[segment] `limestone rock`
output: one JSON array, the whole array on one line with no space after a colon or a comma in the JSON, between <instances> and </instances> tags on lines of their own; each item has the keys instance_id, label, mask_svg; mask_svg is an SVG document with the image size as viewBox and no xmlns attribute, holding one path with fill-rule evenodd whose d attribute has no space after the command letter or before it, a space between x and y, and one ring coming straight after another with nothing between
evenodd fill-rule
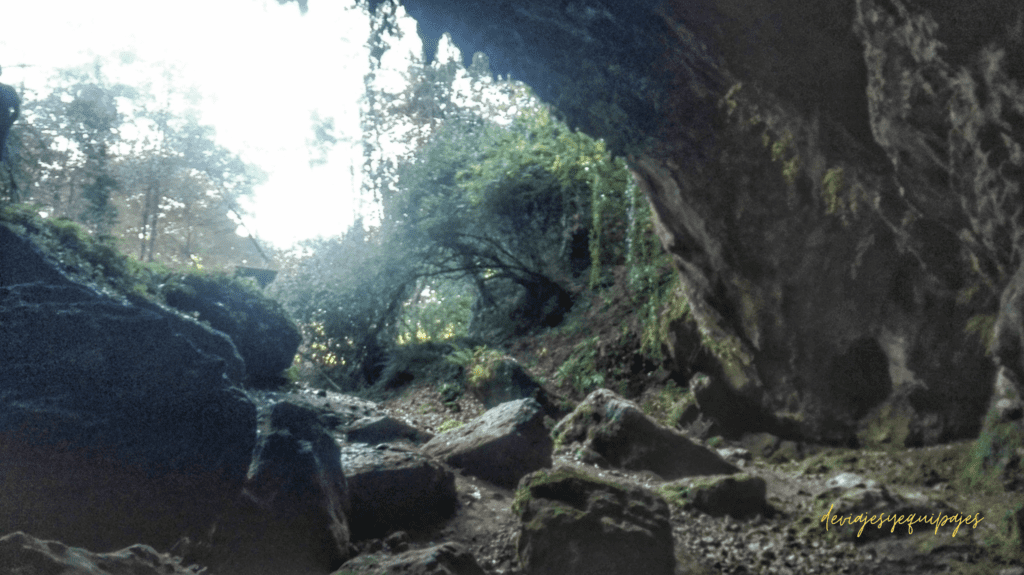
<instances>
[{"instance_id":1,"label":"limestone rock","mask_svg":"<svg viewBox=\"0 0 1024 575\"><path fill-rule=\"evenodd\" d=\"M901 494L874 480L864 478L854 473L844 472L829 479L825 485L825 489L816 495L816 509L822 513L816 518L823 527L829 522L828 532L835 532L842 540L857 541L872 541L886 537L911 535L907 525L893 526L893 522L870 524L856 523L852 524L848 521L863 513L866 517L883 514L887 517L914 514L918 517L931 517L955 512L941 500L933 500L920 493ZM935 530L935 525L920 523L913 526L915 533ZM949 535L956 526L939 526L939 535ZM847 520L845 524L832 523L833 516ZM969 530L969 524L967 529L962 529L957 535L966 535Z\"/></svg>"},{"instance_id":2,"label":"limestone rock","mask_svg":"<svg viewBox=\"0 0 1024 575\"><path fill-rule=\"evenodd\" d=\"M544 413L540 404L531 397L502 404L489 410L466 425L435 437L423 446L423 451L467 473L505 487L512 487L527 473L552 465L552 440L543 422Z\"/></svg>"},{"instance_id":3,"label":"limestone rock","mask_svg":"<svg viewBox=\"0 0 1024 575\"><path fill-rule=\"evenodd\" d=\"M632 470L650 470L665 479L675 479L688 476L735 473L738 469L707 448L697 445L681 434L660 425L648 417L634 403L624 399L607 389L600 389L591 393L575 410L556 425L553 434L561 444L579 443L582 449L595 452L611 465Z\"/></svg>"},{"instance_id":4,"label":"limestone rock","mask_svg":"<svg viewBox=\"0 0 1024 575\"><path fill-rule=\"evenodd\" d=\"M88 263L72 254L44 254L33 239L1 224L0 239L6 249L0 265L0 389L0 469L5 495L19 504L0 507L0 533L20 531L90 549L116 549L139 543L166 550L176 544L225 574L255 574L282 564L299 565L308 573L327 572L345 559L348 543L344 512L347 499L337 446L319 421L321 413L301 405L276 405L275 397L250 394L235 386L245 375L245 366L233 343L222 333L137 294L116 291L128 280L85 273ZM263 425L258 430L257 409L262 408Z\"/></svg>"},{"instance_id":5,"label":"limestone rock","mask_svg":"<svg viewBox=\"0 0 1024 575\"><path fill-rule=\"evenodd\" d=\"M456 509L457 497L453 472L418 450L383 444L373 447L363 444L349 444L342 447L341 454L353 505L349 517L354 540L381 536L392 530L422 528L447 518Z\"/></svg>"},{"instance_id":6,"label":"limestone rock","mask_svg":"<svg viewBox=\"0 0 1024 575\"><path fill-rule=\"evenodd\" d=\"M416 445L421 445L432 439L433 435L390 416L381 415L361 418L344 427L347 441L355 443L362 443L373 445L402 441L406 441Z\"/></svg>"},{"instance_id":7,"label":"limestone rock","mask_svg":"<svg viewBox=\"0 0 1024 575\"><path fill-rule=\"evenodd\" d=\"M734 435L743 430L756 429L780 430L780 425L746 397L735 392L723 378L710 376L703 373L696 373L689 381L689 387L693 394L700 412L714 422L718 431L723 434Z\"/></svg>"},{"instance_id":8,"label":"limestone rock","mask_svg":"<svg viewBox=\"0 0 1024 575\"><path fill-rule=\"evenodd\" d=\"M999 311L994 321L991 350L999 365L1007 367L1020 376L1024 376L1024 265L1020 265L1011 279L1000 298Z\"/></svg>"},{"instance_id":9,"label":"limestone rock","mask_svg":"<svg viewBox=\"0 0 1024 575\"><path fill-rule=\"evenodd\" d=\"M518 553L525 572L537 575L617 575L624 573L642 573L650 575L671 575L675 567L669 507L660 496L641 488L629 488L605 482L566 468L550 471L539 471L524 477L519 486L513 511L519 514L522 522L518 543Z\"/></svg>"},{"instance_id":10,"label":"limestone rock","mask_svg":"<svg viewBox=\"0 0 1024 575\"><path fill-rule=\"evenodd\" d=\"M203 571L199 566L182 566L180 558L161 553L146 545L135 545L110 553L94 553L81 548L71 547L56 541L41 540L21 532L16 532L0 538L0 565L5 573L30 575L48 573L59 573L63 575L200 575Z\"/></svg>"},{"instance_id":11,"label":"limestone rock","mask_svg":"<svg viewBox=\"0 0 1024 575\"><path fill-rule=\"evenodd\" d=\"M82 286L29 283L0 288L0 412L0 476L5 478L5 493L21 504L0 507L0 533L22 530L46 538L96 549L111 549L142 542L164 549L183 535L201 533L240 491L256 440L256 407L242 391L231 387L225 357L210 352L205 338L223 338L171 313L123 304Z\"/></svg>"},{"instance_id":12,"label":"limestone rock","mask_svg":"<svg viewBox=\"0 0 1024 575\"><path fill-rule=\"evenodd\" d=\"M484 575L484 571L464 546L455 542L448 542L428 548L408 551L392 556L374 554L357 557L344 564L341 570L333 575L353 575L365 573L375 575Z\"/></svg>"},{"instance_id":13,"label":"limestone rock","mask_svg":"<svg viewBox=\"0 0 1024 575\"><path fill-rule=\"evenodd\" d=\"M718 476L684 479L665 484L658 489L661 494L670 500L675 499L684 506L691 507L715 517L727 515L739 519L760 515L767 515L770 511L766 500L767 486L763 478L744 473L735 475Z\"/></svg>"},{"instance_id":14,"label":"limestone rock","mask_svg":"<svg viewBox=\"0 0 1024 575\"><path fill-rule=\"evenodd\" d=\"M162 294L169 305L183 312L197 314L198 319L208 322L213 328L227 334L234 343L245 362L248 384L257 388L273 388L279 386L281 373L291 365L302 338L295 324L288 318L279 304L263 295L259 290L227 276L212 276L186 275L166 284Z\"/></svg>"},{"instance_id":15,"label":"limestone rock","mask_svg":"<svg viewBox=\"0 0 1024 575\"><path fill-rule=\"evenodd\" d=\"M262 407L259 416L259 437L243 490L237 505L222 515L216 526L213 555L206 563L217 573L264 573L271 575L282 573L324 573L340 565L349 555L350 534L346 514L352 509L349 488L342 469L339 447L319 420L317 412L300 402L279 401Z\"/></svg>"}]
</instances>

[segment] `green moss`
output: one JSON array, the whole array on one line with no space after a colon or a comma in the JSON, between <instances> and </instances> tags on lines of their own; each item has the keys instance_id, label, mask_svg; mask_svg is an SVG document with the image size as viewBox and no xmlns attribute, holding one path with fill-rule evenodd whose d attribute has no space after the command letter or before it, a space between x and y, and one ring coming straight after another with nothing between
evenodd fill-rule
<instances>
[{"instance_id":1,"label":"green moss","mask_svg":"<svg viewBox=\"0 0 1024 575\"><path fill-rule=\"evenodd\" d=\"M666 483L657 488L657 492L672 506L681 509L686 509L690 503L689 499L691 492L691 485L683 483Z\"/></svg>"},{"instance_id":2,"label":"green moss","mask_svg":"<svg viewBox=\"0 0 1024 575\"><path fill-rule=\"evenodd\" d=\"M718 361L728 382L738 391L743 390L750 382L745 369L751 362L751 358L743 351L741 342L736 336L723 332L715 327L713 336L712 330L703 325L698 325L702 346L710 352Z\"/></svg>"},{"instance_id":3,"label":"green moss","mask_svg":"<svg viewBox=\"0 0 1024 575\"><path fill-rule=\"evenodd\" d=\"M982 430L974 444L960 477L960 482L966 489L994 493L1002 493L1004 479L1009 479L1010 474L1021 473L1021 469L1014 469L1019 466L1017 453L1024 448L1024 433L1015 422L998 422L996 413L990 412L986 417Z\"/></svg>"},{"instance_id":4,"label":"green moss","mask_svg":"<svg viewBox=\"0 0 1024 575\"><path fill-rule=\"evenodd\" d=\"M775 162L780 162L786 159L789 154L789 150L793 142L793 136L790 132L786 132L783 137L770 144L771 159ZM766 141L766 147L769 140L770 142L770 135Z\"/></svg>"},{"instance_id":5,"label":"green moss","mask_svg":"<svg viewBox=\"0 0 1024 575\"><path fill-rule=\"evenodd\" d=\"M167 268L140 263L120 253L112 236L95 237L79 224L66 219L58 218L48 219L40 217L35 207L23 205L7 205L0 208L0 224L5 225L14 232L29 239L49 258L63 268L64 272L78 281L94 286L115 297L138 296L157 299L157 287L167 276Z\"/></svg>"},{"instance_id":6,"label":"green moss","mask_svg":"<svg viewBox=\"0 0 1024 575\"><path fill-rule=\"evenodd\" d=\"M997 314L979 314L973 316L968 319L963 330L966 335L976 340L988 357L992 357L993 353L994 334L994 330Z\"/></svg>"},{"instance_id":7,"label":"green moss","mask_svg":"<svg viewBox=\"0 0 1024 575\"><path fill-rule=\"evenodd\" d=\"M842 207L842 195L845 189L845 178L843 168L838 167L828 169L823 178L822 185L822 194L825 202L827 214L833 215L840 211Z\"/></svg>"},{"instance_id":8,"label":"green moss","mask_svg":"<svg viewBox=\"0 0 1024 575\"><path fill-rule=\"evenodd\" d=\"M793 157L783 162L782 169L782 174L785 181L791 186L795 185L796 180L799 175L802 165L798 156L793 156Z\"/></svg>"},{"instance_id":9,"label":"green moss","mask_svg":"<svg viewBox=\"0 0 1024 575\"><path fill-rule=\"evenodd\" d=\"M876 413L869 418L862 431L858 434L858 438L863 445L870 447L895 448L902 448L906 446L906 440L910 433L912 414L901 409L896 409L890 404L885 404L878 409Z\"/></svg>"},{"instance_id":10,"label":"green moss","mask_svg":"<svg viewBox=\"0 0 1024 575\"><path fill-rule=\"evenodd\" d=\"M582 341L575 346L571 354L555 373L557 385L571 387L578 395L586 395L605 384L605 376L597 371L597 361L599 341L599 337L595 336Z\"/></svg>"},{"instance_id":11,"label":"green moss","mask_svg":"<svg viewBox=\"0 0 1024 575\"><path fill-rule=\"evenodd\" d=\"M538 471L526 476L521 480L514 497L511 509L514 514L521 517L528 503L532 500L534 491L541 489L546 485L569 480L576 480L581 482L601 485L622 492L628 490L621 484L587 474L568 467L560 467L555 469ZM566 509L572 509L565 505Z\"/></svg>"},{"instance_id":12,"label":"green moss","mask_svg":"<svg viewBox=\"0 0 1024 575\"><path fill-rule=\"evenodd\" d=\"M741 83L737 83L730 87L726 94L723 96L722 101L726 110L727 114L731 116L735 111L739 104L737 96L744 85Z\"/></svg>"},{"instance_id":13,"label":"green moss","mask_svg":"<svg viewBox=\"0 0 1024 575\"><path fill-rule=\"evenodd\" d=\"M437 429L437 433L442 434L462 427L466 424L460 420L450 419L443 422Z\"/></svg>"},{"instance_id":14,"label":"green moss","mask_svg":"<svg viewBox=\"0 0 1024 575\"><path fill-rule=\"evenodd\" d=\"M1020 564L1024 561L1024 524L1024 497L1015 494L1013 502L1002 507L1002 512L995 518L997 522L995 532L984 539L985 545L1008 562Z\"/></svg>"},{"instance_id":15,"label":"green moss","mask_svg":"<svg viewBox=\"0 0 1024 575\"><path fill-rule=\"evenodd\" d=\"M689 390L680 386L673 382L669 383L656 393L648 396L640 405L641 409L648 415L657 421L669 427L675 427L679 422L686 409L696 401L693 395Z\"/></svg>"}]
</instances>

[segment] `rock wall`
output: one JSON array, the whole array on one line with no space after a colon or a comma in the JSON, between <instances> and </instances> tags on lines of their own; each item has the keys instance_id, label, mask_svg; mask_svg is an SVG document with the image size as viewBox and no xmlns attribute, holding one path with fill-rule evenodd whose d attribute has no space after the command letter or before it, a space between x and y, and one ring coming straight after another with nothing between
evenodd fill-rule
<instances>
[{"instance_id":1,"label":"rock wall","mask_svg":"<svg viewBox=\"0 0 1024 575\"><path fill-rule=\"evenodd\" d=\"M61 249L60 224L18 216L5 207L0 213L0 493L0 535L18 531L103 553L141 542L163 551L183 548L219 573L327 573L347 558L349 539L345 511L349 501L338 448L313 409L241 388L247 367L229 337L136 292L118 292L119 282L86 271L97 268L79 255L97 246ZM110 260L111 270L124 262Z\"/></svg>"},{"instance_id":2,"label":"rock wall","mask_svg":"<svg viewBox=\"0 0 1024 575\"><path fill-rule=\"evenodd\" d=\"M441 32L448 31L465 55L486 51L493 70L527 82L575 126L609 141L613 149L629 156L631 168L649 197L663 244L674 257L700 330L710 337L725 380L739 394L766 412L759 425L814 439L851 444L928 444L976 435L993 389L994 365L987 353L1000 299L1020 261L1024 165L1024 10L1018 3L990 0L969 6L945 0L784 0L767 4L750 0L669 1L644 3L607 1L466 3L460 8L435 0L405 0L430 54Z\"/></svg>"}]
</instances>

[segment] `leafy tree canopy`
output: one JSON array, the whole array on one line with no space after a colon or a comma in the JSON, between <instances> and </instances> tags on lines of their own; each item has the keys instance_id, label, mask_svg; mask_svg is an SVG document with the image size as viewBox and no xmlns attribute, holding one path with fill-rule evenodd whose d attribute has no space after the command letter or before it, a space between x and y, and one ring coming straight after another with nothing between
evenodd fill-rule
<instances>
[{"instance_id":1,"label":"leafy tree canopy","mask_svg":"<svg viewBox=\"0 0 1024 575\"><path fill-rule=\"evenodd\" d=\"M13 175L21 184L20 199L34 204L42 214L82 222L94 233L116 237L125 251L135 253L140 260L183 265L204 265L218 267L260 260L249 240L236 235L240 217L239 199L252 193L253 186L265 179L265 174L215 142L213 128L200 124L188 105L194 94L176 90L173 71L165 71L168 88L158 98L152 86L131 86L110 81L100 60L90 65L61 71L52 78L49 92L23 94L23 119L12 129Z\"/></svg>"}]
</instances>

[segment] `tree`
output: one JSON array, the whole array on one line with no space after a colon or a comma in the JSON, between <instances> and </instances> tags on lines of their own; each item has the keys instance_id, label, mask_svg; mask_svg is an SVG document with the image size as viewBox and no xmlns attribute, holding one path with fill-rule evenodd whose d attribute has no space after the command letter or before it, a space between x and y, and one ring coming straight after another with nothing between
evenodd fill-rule
<instances>
[{"instance_id":1,"label":"tree","mask_svg":"<svg viewBox=\"0 0 1024 575\"><path fill-rule=\"evenodd\" d=\"M316 362L347 389L356 389L375 382L383 367L387 349L396 340L403 303L409 299L417 278L413 255L393 248L383 248L376 234L365 231L362 220L357 220L344 235L336 238L305 241L300 247L309 254L293 264L292 268L270 287L270 291L302 326L309 353Z\"/></svg>"},{"instance_id":2,"label":"tree","mask_svg":"<svg viewBox=\"0 0 1024 575\"><path fill-rule=\"evenodd\" d=\"M174 264L226 266L260 258L251 241L236 234L241 218L240 198L249 195L266 174L216 143L213 128L199 124L181 92L167 87L158 99L151 86L130 86L109 81L99 60L87 66L62 71L53 78L49 94L26 94L23 107L24 122L19 122L12 133L19 151L16 169L19 181L27 182L22 196L48 214L77 220L97 234L117 236L142 260ZM171 70L165 70L166 86L181 85Z\"/></svg>"}]
</instances>

